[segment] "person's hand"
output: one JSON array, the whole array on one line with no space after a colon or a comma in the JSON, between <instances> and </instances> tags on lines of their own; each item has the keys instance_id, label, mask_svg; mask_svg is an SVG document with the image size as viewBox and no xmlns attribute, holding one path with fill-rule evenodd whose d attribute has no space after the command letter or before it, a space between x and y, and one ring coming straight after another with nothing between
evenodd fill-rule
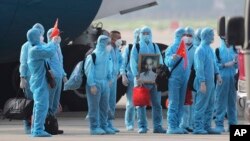
<instances>
[{"instance_id":1,"label":"person's hand","mask_svg":"<svg viewBox=\"0 0 250 141\"><path fill-rule=\"evenodd\" d=\"M22 77L20 80L20 87L21 89L25 89L26 85L27 87L27 83L26 79Z\"/></svg>"},{"instance_id":2,"label":"person's hand","mask_svg":"<svg viewBox=\"0 0 250 141\"><path fill-rule=\"evenodd\" d=\"M218 75L216 76L217 84L221 85L223 82L223 81L220 75Z\"/></svg>"},{"instance_id":3,"label":"person's hand","mask_svg":"<svg viewBox=\"0 0 250 141\"><path fill-rule=\"evenodd\" d=\"M122 75L122 82L124 86L128 86L128 79L126 75Z\"/></svg>"},{"instance_id":4,"label":"person's hand","mask_svg":"<svg viewBox=\"0 0 250 141\"><path fill-rule=\"evenodd\" d=\"M91 86L90 90L91 94L96 95L97 93L97 87L95 86Z\"/></svg>"},{"instance_id":5,"label":"person's hand","mask_svg":"<svg viewBox=\"0 0 250 141\"><path fill-rule=\"evenodd\" d=\"M235 61L231 61L226 63L223 65L226 67L231 67L235 65L237 63Z\"/></svg>"},{"instance_id":6,"label":"person's hand","mask_svg":"<svg viewBox=\"0 0 250 141\"><path fill-rule=\"evenodd\" d=\"M142 86L143 84L143 80L142 80L138 77L136 80L136 82L138 86Z\"/></svg>"},{"instance_id":7,"label":"person's hand","mask_svg":"<svg viewBox=\"0 0 250 141\"><path fill-rule=\"evenodd\" d=\"M57 44L60 44L61 40L61 37L60 36L56 36L52 38L52 41Z\"/></svg>"},{"instance_id":8,"label":"person's hand","mask_svg":"<svg viewBox=\"0 0 250 141\"><path fill-rule=\"evenodd\" d=\"M65 84L68 80L66 76L63 77L63 81Z\"/></svg>"},{"instance_id":9,"label":"person's hand","mask_svg":"<svg viewBox=\"0 0 250 141\"><path fill-rule=\"evenodd\" d=\"M173 54L173 58L175 61L178 57L178 55L177 54Z\"/></svg>"},{"instance_id":10,"label":"person's hand","mask_svg":"<svg viewBox=\"0 0 250 141\"><path fill-rule=\"evenodd\" d=\"M205 82L201 82L200 89L200 90L202 93L206 93L206 86Z\"/></svg>"}]
</instances>

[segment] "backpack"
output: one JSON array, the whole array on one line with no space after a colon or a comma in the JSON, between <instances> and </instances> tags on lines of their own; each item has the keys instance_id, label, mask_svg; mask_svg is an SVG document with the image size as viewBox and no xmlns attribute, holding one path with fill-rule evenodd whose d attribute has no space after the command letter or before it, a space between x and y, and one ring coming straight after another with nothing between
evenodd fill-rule
<instances>
[{"instance_id":1,"label":"backpack","mask_svg":"<svg viewBox=\"0 0 250 141\"><path fill-rule=\"evenodd\" d=\"M78 62L74 69L73 70L68 81L64 84L64 91L69 90L75 90L81 88L81 87L85 87L87 81L87 77L84 70L84 66L86 59L87 54L84 59L82 61ZM90 53L94 64L95 65L96 58L96 54L94 53Z\"/></svg>"},{"instance_id":2,"label":"backpack","mask_svg":"<svg viewBox=\"0 0 250 141\"><path fill-rule=\"evenodd\" d=\"M83 63L82 63L82 75L84 75L82 76L82 86L85 86L87 82L87 77L84 70L84 65L85 65L86 57L83 59ZM92 57L92 59L95 66L95 63L96 63L96 54L95 53L91 53L91 57ZM86 55L87 56L87 55Z\"/></svg>"}]
</instances>

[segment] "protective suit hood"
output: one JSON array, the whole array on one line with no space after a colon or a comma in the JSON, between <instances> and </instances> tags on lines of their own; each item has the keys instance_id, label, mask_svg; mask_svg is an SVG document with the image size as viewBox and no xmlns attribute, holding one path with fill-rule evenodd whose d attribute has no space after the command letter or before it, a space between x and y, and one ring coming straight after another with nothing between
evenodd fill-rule
<instances>
[{"instance_id":1,"label":"protective suit hood","mask_svg":"<svg viewBox=\"0 0 250 141\"><path fill-rule=\"evenodd\" d=\"M42 24L38 23L37 23L35 24L34 24L32 28L34 28L38 29L41 35L44 35L45 31L45 30Z\"/></svg>"},{"instance_id":2,"label":"protective suit hood","mask_svg":"<svg viewBox=\"0 0 250 141\"><path fill-rule=\"evenodd\" d=\"M194 43L196 46L199 46L201 41L201 33L202 29L200 28L199 28L195 31L194 36L195 34Z\"/></svg>"},{"instance_id":3,"label":"protective suit hood","mask_svg":"<svg viewBox=\"0 0 250 141\"><path fill-rule=\"evenodd\" d=\"M207 44L211 44L214 40L214 32L212 28L208 27L206 28L204 28L201 33L201 42Z\"/></svg>"},{"instance_id":4,"label":"protective suit hood","mask_svg":"<svg viewBox=\"0 0 250 141\"><path fill-rule=\"evenodd\" d=\"M47 40L48 42L52 40L51 39L50 37L53 30L53 28L50 28L47 33Z\"/></svg>"},{"instance_id":5,"label":"protective suit hood","mask_svg":"<svg viewBox=\"0 0 250 141\"><path fill-rule=\"evenodd\" d=\"M194 38L194 29L190 27L186 27L185 30L185 34L188 34L193 36Z\"/></svg>"},{"instance_id":6,"label":"protective suit hood","mask_svg":"<svg viewBox=\"0 0 250 141\"><path fill-rule=\"evenodd\" d=\"M140 31L140 37L139 35L140 41L146 42L149 41L147 42L152 42L152 35L151 28L146 26L144 27L142 27ZM150 34L148 35L143 35L144 32L148 32Z\"/></svg>"},{"instance_id":7,"label":"protective suit hood","mask_svg":"<svg viewBox=\"0 0 250 141\"><path fill-rule=\"evenodd\" d=\"M175 42L180 42L185 33L185 29L183 28L178 28L175 32L175 40L174 38Z\"/></svg>"},{"instance_id":8,"label":"protective suit hood","mask_svg":"<svg viewBox=\"0 0 250 141\"><path fill-rule=\"evenodd\" d=\"M34 45L32 46L36 45L40 44L40 37L41 35L39 30L35 28L31 28L33 29L28 30L27 35L27 37L28 41L32 44L30 45Z\"/></svg>"},{"instance_id":9,"label":"protective suit hood","mask_svg":"<svg viewBox=\"0 0 250 141\"><path fill-rule=\"evenodd\" d=\"M100 35L97 42L96 49L94 50L98 51L102 51L101 52L105 51L106 47L110 41L110 38L108 36L104 35Z\"/></svg>"}]
</instances>

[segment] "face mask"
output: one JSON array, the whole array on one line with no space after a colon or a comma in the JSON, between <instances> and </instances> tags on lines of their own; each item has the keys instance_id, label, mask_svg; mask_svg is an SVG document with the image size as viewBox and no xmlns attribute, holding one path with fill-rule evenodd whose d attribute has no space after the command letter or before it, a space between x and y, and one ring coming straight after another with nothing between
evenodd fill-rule
<instances>
[{"instance_id":1,"label":"face mask","mask_svg":"<svg viewBox=\"0 0 250 141\"><path fill-rule=\"evenodd\" d=\"M192 37L191 37L185 37L184 39L185 43L190 45L191 43L192 45L193 39Z\"/></svg>"},{"instance_id":2,"label":"face mask","mask_svg":"<svg viewBox=\"0 0 250 141\"><path fill-rule=\"evenodd\" d=\"M112 46L111 45L107 45L106 49L108 53L109 52L110 52L112 48Z\"/></svg>"},{"instance_id":3,"label":"face mask","mask_svg":"<svg viewBox=\"0 0 250 141\"><path fill-rule=\"evenodd\" d=\"M143 39L145 42L149 42L150 40L150 35L143 35Z\"/></svg>"},{"instance_id":4,"label":"face mask","mask_svg":"<svg viewBox=\"0 0 250 141\"><path fill-rule=\"evenodd\" d=\"M118 47L119 48L122 44L122 40L120 39L118 39L118 41L117 39L115 43L116 47Z\"/></svg>"}]
</instances>

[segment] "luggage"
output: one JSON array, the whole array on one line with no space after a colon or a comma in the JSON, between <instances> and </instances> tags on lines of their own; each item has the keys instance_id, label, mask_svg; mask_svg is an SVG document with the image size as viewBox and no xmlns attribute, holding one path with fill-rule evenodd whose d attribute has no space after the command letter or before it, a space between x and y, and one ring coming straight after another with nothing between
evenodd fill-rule
<instances>
[{"instance_id":1,"label":"luggage","mask_svg":"<svg viewBox=\"0 0 250 141\"><path fill-rule=\"evenodd\" d=\"M151 105L150 102L151 104L150 99L150 90L144 87L136 87L134 88L133 89L133 102L134 106L149 106Z\"/></svg>"},{"instance_id":2,"label":"luggage","mask_svg":"<svg viewBox=\"0 0 250 141\"><path fill-rule=\"evenodd\" d=\"M21 120L29 119L31 117L33 109L33 100L28 99L24 97L18 97L21 92L21 90L19 90L17 96L15 98L11 98L6 101L4 105L3 112L3 118L6 118L12 120L12 119Z\"/></svg>"}]
</instances>

